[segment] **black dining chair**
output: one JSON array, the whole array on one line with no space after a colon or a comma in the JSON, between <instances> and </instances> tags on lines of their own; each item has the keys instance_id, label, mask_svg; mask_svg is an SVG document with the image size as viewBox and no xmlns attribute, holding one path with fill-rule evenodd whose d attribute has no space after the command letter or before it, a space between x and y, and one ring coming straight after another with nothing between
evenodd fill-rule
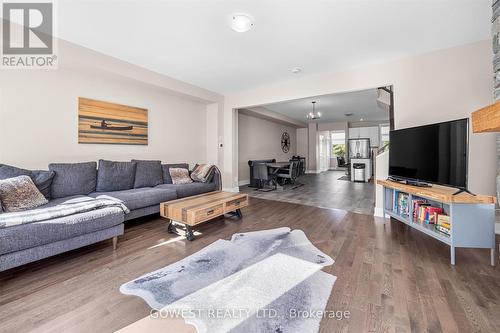
<instances>
[{"instance_id":1,"label":"black dining chair","mask_svg":"<svg viewBox=\"0 0 500 333\"><path fill-rule=\"evenodd\" d=\"M297 166L300 162L295 160L291 160L289 168L285 169L280 169L278 172L277 177L282 179L283 181L283 185L288 179L292 185L295 181L298 175L298 170Z\"/></svg>"},{"instance_id":2,"label":"black dining chair","mask_svg":"<svg viewBox=\"0 0 500 333\"><path fill-rule=\"evenodd\" d=\"M305 157L300 157L299 160L300 158L299 167L299 176L301 176L305 174L306 168L306 161Z\"/></svg>"},{"instance_id":3,"label":"black dining chair","mask_svg":"<svg viewBox=\"0 0 500 333\"><path fill-rule=\"evenodd\" d=\"M254 165L254 176L258 183L258 187L257 190L262 191L266 191L264 192L275 190L276 188L276 182L277 176L274 174L270 174L267 165L264 163L258 163ZM271 188L267 187L270 183L274 186Z\"/></svg>"},{"instance_id":4,"label":"black dining chair","mask_svg":"<svg viewBox=\"0 0 500 333\"><path fill-rule=\"evenodd\" d=\"M294 163L296 168L295 173L297 178L301 176L301 171L300 167L301 161L300 157L294 157L289 161L290 163L294 161L298 163Z\"/></svg>"}]
</instances>

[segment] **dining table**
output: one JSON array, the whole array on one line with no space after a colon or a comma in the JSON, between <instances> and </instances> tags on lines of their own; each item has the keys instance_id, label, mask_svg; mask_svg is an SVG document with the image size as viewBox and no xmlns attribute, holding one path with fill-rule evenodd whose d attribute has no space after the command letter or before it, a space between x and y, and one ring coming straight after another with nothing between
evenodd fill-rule
<instances>
[{"instance_id":1,"label":"dining table","mask_svg":"<svg viewBox=\"0 0 500 333\"><path fill-rule=\"evenodd\" d=\"M289 162L283 161L285 162L275 162L265 163L268 168L270 174L276 175L279 171L281 169L289 167L291 163ZM280 183L276 181L278 180L274 180L275 184L276 190L283 190L283 186L279 184Z\"/></svg>"}]
</instances>

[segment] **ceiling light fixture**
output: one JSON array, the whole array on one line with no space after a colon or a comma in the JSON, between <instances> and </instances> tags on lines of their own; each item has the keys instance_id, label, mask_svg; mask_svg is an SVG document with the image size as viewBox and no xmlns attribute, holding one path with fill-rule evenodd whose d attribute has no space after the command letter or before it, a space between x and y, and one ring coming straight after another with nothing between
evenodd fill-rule
<instances>
[{"instance_id":1,"label":"ceiling light fixture","mask_svg":"<svg viewBox=\"0 0 500 333\"><path fill-rule=\"evenodd\" d=\"M365 120L362 118L360 118L361 123L363 121Z\"/></svg>"},{"instance_id":2,"label":"ceiling light fixture","mask_svg":"<svg viewBox=\"0 0 500 333\"><path fill-rule=\"evenodd\" d=\"M231 15L231 22L230 24L232 29L237 32L246 32L253 28L254 24L254 20L250 15L242 13L235 13Z\"/></svg>"},{"instance_id":3,"label":"ceiling light fixture","mask_svg":"<svg viewBox=\"0 0 500 333\"><path fill-rule=\"evenodd\" d=\"M307 119L312 120L316 120L320 118L321 118L321 113L315 111L315 107L316 101L312 101L312 112L311 112L307 115Z\"/></svg>"},{"instance_id":4,"label":"ceiling light fixture","mask_svg":"<svg viewBox=\"0 0 500 333\"><path fill-rule=\"evenodd\" d=\"M297 74L301 72L303 70L299 67L295 67L290 71L294 74Z\"/></svg>"},{"instance_id":5,"label":"ceiling light fixture","mask_svg":"<svg viewBox=\"0 0 500 333\"><path fill-rule=\"evenodd\" d=\"M354 113L350 112L343 114L347 117L350 117L354 115Z\"/></svg>"}]
</instances>

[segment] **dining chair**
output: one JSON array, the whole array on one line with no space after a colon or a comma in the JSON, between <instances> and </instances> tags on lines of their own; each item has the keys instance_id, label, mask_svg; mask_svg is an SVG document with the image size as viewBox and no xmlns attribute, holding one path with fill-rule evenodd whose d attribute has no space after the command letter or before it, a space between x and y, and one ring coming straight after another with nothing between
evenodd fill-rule
<instances>
[{"instance_id":1,"label":"dining chair","mask_svg":"<svg viewBox=\"0 0 500 333\"><path fill-rule=\"evenodd\" d=\"M306 161L305 157L300 157L299 170L299 176L304 175L306 170Z\"/></svg>"},{"instance_id":2,"label":"dining chair","mask_svg":"<svg viewBox=\"0 0 500 333\"><path fill-rule=\"evenodd\" d=\"M268 170L267 164L263 163L258 163L253 167L255 167L254 172L254 176L258 181L258 186L257 190L262 191L270 191L274 189L276 189L276 180L277 176L273 174L270 174ZM265 187L271 183L274 185L273 188Z\"/></svg>"},{"instance_id":3,"label":"dining chair","mask_svg":"<svg viewBox=\"0 0 500 333\"><path fill-rule=\"evenodd\" d=\"M277 177L283 179L283 184L285 183L288 178L292 184L293 183L294 183L297 177L297 173L298 169L297 170L297 165L299 161L292 160L290 163L289 167L285 169L280 169L278 172Z\"/></svg>"},{"instance_id":4,"label":"dining chair","mask_svg":"<svg viewBox=\"0 0 500 333\"><path fill-rule=\"evenodd\" d=\"M295 170L296 168L295 172L296 178L300 177L301 175L300 165L301 161L300 159L298 159L294 160L298 163L295 163Z\"/></svg>"}]
</instances>

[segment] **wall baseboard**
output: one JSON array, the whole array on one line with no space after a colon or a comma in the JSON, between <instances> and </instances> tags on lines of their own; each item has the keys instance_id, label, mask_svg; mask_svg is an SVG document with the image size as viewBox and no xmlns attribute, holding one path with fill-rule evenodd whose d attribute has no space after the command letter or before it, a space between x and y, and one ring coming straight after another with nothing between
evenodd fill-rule
<instances>
[{"instance_id":1,"label":"wall baseboard","mask_svg":"<svg viewBox=\"0 0 500 333\"><path fill-rule=\"evenodd\" d=\"M383 217L383 209L379 207L375 207L374 212L374 216L379 217Z\"/></svg>"},{"instance_id":2,"label":"wall baseboard","mask_svg":"<svg viewBox=\"0 0 500 333\"><path fill-rule=\"evenodd\" d=\"M232 188L222 188L222 191L229 192L233 192L238 193L239 191L239 187L236 187Z\"/></svg>"},{"instance_id":3,"label":"wall baseboard","mask_svg":"<svg viewBox=\"0 0 500 333\"><path fill-rule=\"evenodd\" d=\"M307 170L306 169L305 174L318 174L322 171L316 170Z\"/></svg>"},{"instance_id":4,"label":"wall baseboard","mask_svg":"<svg viewBox=\"0 0 500 333\"><path fill-rule=\"evenodd\" d=\"M237 185L242 186L250 184L250 179L245 179L247 180L242 180L237 183L239 184Z\"/></svg>"}]
</instances>

